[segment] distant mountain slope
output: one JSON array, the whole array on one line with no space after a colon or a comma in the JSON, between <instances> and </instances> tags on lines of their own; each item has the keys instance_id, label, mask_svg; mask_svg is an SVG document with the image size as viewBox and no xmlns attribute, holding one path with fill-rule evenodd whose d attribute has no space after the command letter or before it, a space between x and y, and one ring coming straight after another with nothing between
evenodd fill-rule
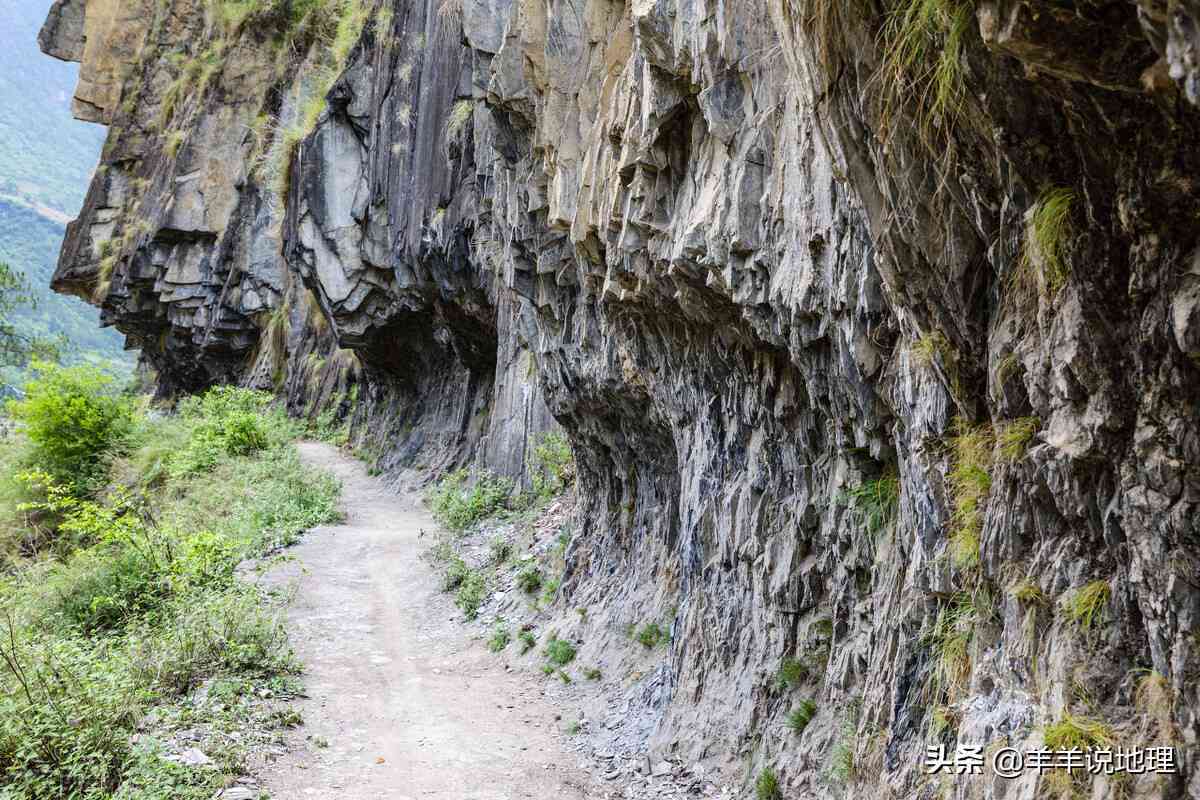
<instances>
[{"instance_id":1,"label":"distant mountain slope","mask_svg":"<svg viewBox=\"0 0 1200 800\"><path fill-rule=\"evenodd\" d=\"M123 337L114 330L100 328L96 309L75 298L53 293L48 288L63 234L63 227L28 208L0 199L0 261L6 262L25 273L38 296L38 307L23 312L18 315L28 333L46 336L66 335L69 342L67 356L72 359L113 358L129 362L132 357L122 352Z\"/></svg>"},{"instance_id":2,"label":"distant mountain slope","mask_svg":"<svg viewBox=\"0 0 1200 800\"><path fill-rule=\"evenodd\" d=\"M133 357L123 351L123 337L114 330L101 330L97 310L75 298L55 294L48 288L64 234L64 223L75 216L82 201L103 140L104 128L74 120L69 109L78 68L43 55L37 45L37 33L52 0L0 0L0 103L0 259L27 276L37 298L37 307L18 313L18 323L28 334L67 337L66 360L111 361L132 367ZM6 374L0 384L14 379Z\"/></svg>"},{"instance_id":3,"label":"distant mountain slope","mask_svg":"<svg viewBox=\"0 0 1200 800\"><path fill-rule=\"evenodd\" d=\"M74 216L81 203L104 136L102 126L75 121L71 115L70 108L78 67L57 61L42 54L37 46L37 34L52 0L0 0L0 118L0 194L22 197Z\"/></svg>"}]
</instances>

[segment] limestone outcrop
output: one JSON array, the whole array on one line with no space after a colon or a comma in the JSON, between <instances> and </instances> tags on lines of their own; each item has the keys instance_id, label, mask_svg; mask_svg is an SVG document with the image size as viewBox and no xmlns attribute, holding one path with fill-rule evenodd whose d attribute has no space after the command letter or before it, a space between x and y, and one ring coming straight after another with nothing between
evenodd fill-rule
<instances>
[{"instance_id":1,"label":"limestone outcrop","mask_svg":"<svg viewBox=\"0 0 1200 800\"><path fill-rule=\"evenodd\" d=\"M91 298L157 371L164 396L229 381L275 389L298 415L334 409L387 471L473 465L519 478L538 434L561 425L578 459L579 509L560 598L608 624L593 653L625 647L627 626L657 619L670 627L670 656L656 672L631 678L653 719L645 744L658 752L714 761L749 787L762 768L776 770L786 797L1050 797L1200 797L1196 742L1200 704L1200 166L1195 3L1185 0L1123 2L794 0L378 0L344 4L327 31L285 2L57 0L40 42L48 54L82 61L77 113L112 127L81 217L70 228L54 286ZM1105 778L946 781L921 767L929 745L1038 748L1081 720L1098 723L1112 743L1179 747L1179 774ZM816 715L799 735L783 725L799 701L812 699Z\"/></svg>"}]
</instances>

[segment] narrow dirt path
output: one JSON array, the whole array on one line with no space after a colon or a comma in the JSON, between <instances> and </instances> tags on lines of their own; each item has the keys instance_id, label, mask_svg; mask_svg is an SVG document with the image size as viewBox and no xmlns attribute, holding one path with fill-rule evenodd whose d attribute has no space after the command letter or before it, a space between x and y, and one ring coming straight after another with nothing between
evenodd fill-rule
<instances>
[{"instance_id":1,"label":"narrow dirt path","mask_svg":"<svg viewBox=\"0 0 1200 800\"><path fill-rule=\"evenodd\" d=\"M574 769L578 758L565 749L555 711L529 679L508 671L453 618L458 615L439 590L439 578L421 557L437 524L418 506L392 493L358 463L326 445L306 443L299 447L305 462L331 470L343 481L344 523L312 530L290 553L296 560L270 573L270 583L299 582L288 617L294 647L306 666L304 681L309 697L298 705L305 723L290 734L287 753L265 768L262 783L275 800L341 800L447 798L458 800L501 800L586 797L587 776Z\"/></svg>"}]
</instances>

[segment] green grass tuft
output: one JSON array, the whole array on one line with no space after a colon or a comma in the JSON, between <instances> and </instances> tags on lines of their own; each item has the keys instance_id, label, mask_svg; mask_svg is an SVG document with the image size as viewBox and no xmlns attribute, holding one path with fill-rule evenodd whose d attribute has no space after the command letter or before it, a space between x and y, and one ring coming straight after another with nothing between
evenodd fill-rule
<instances>
[{"instance_id":1,"label":"green grass tuft","mask_svg":"<svg viewBox=\"0 0 1200 800\"><path fill-rule=\"evenodd\" d=\"M1026 580L1012 588L1011 593L1017 600L1027 605L1039 606L1046 605L1048 601L1044 593L1038 585L1030 580Z\"/></svg>"},{"instance_id":2,"label":"green grass tuft","mask_svg":"<svg viewBox=\"0 0 1200 800\"><path fill-rule=\"evenodd\" d=\"M755 783L755 795L758 800L782 800L782 793L777 775L774 770L768 767L760 771Z\"/></svg>"},{"instance_id":3,"label":"green grass tuft","mask_svg":"<svg viewBox=\"0 0 1200 800\"><path fill-rule=\"evenodd\" d=\"M795 733L799 734L803 732L817 713L817 706L815 702L810 699L806 699L790 712L786 721L787 726Z\"/></svg>"},{"instance_id":4,"label":"green grass tuft","mask_svg":"<svg viewBox=\"0 0 1200 800\"><path fill-rule=\"evenodd\" d=\"M1086 717L1076 716L1064 711L1063 716L1057 721L1044 727L1043 738L1045 746L1052 750L1061 750L1097 748L1111 746L1115 741L1113 729L1104 722Z\"/></svg>"},{"instance_id":5,"label":"green grass tuft","mask_svg":"<svg viewBox=\"0 0 1200 800\"><path fill-rule=\"evenodd\" d=\"M547 644L545 652L548 660L552 663L560 667L564 666L574 660L576 656L576 648L569 642L553 636Z\"/></svg>"},{"instance_id":6,"label":"green grass tuft","mask_svg":"<svg viewBox=\"0 0 1200 800\"><path fill-rule=\"evenodd\" d=\"M637 630L635 637L638 642L648 649L652 649L666 641L668 635L666 630L655 622L644 624L641 628Z\"/></svg>"},{"instance_id":7,"label":"green grass tuft","mask_svg":"<svg viewBox=\"0 0 1200 800\"><path fill-rule=\"evenodd\" d=\"M1040 427L1040 420L1036 417L1024 417L1001 423L996 438L1001 458L1005 461L1010 462L1018 461L1024 456L1027 449Z\"/></svg>"},{"instance_id":8,"label":"green grass tuft","mask_svg":"<svg viewBox=\"0 0 1200 800\"><path fill-rule=\"evenodd\" d=\"M994 441L991 431L986 426L973 427L960 423L950 441L953 453L952 465L948 475L948 481L953 507L949 540L949 553L953 564L958 569L969 570L978 566L980 558L979 550L985 507L991 487L991 473Z\"/></svg>"},{"instance_id":9,"label":"green grass tuft","mask_svg":"<svg viewBox=\"0 0 1200 800\"><path fill-rule=\"evenodd\" d=\"M1043 284L1050 295L1054 294L1064 285L1070 272L1067 256L1068 247L1075 234L1072 219L1072 210L1076 197L1075 191L1067 187L1050 187L1042 191L1029 217L1028 235L1029 239L1025 255L1027 269L1034 260L1041 265Z\"/></svg>"},{"instance_id":10,"label":"green grass tuft","mask_svg":"<svg viewBox=\"0 0 1200 800\"><path fill-rule=\"evenodd\" d=\"M850 504L870 532L874 534L891 525L895 520L899 511L900 483L898 476L893 472L864 483L850 490L847 494Z\"/></svg>"},{"instance_id":11,"label":"green grass tuft","mask_svg":"<svg viewBox=\"0 0 1200 800\"><path fill-rule=\"evenodd\" d=\"M1097 580L1075 590L1064 597L1062 601L1062 606L1068 618L1085 631L1092 629L1100 620L1101 616L1111 597L1111 590L1107 581Z\"/></svg>"},{"instance_id":12,"label":"green grass tuft","mask_svg":"<svg viewBox=\"0 0 1200 800\"><path fill-rule=\"evenodd\" d=\"M506 625L499 624L495 629L488 645L490 651L496 653L500 652L507 648L511 640L511 633Z\"/></svg>"},{"instance_id":13,"label":"green grass tuft","mask_svg":"<svg viewBox=\"0 0 1200 800\"><path fill-rule=\"evenodd\" d=\"M936 133L940 128L943 142L948 139L948 129L960 120L965 96L966 67L963 48L974 16L971 4L962 0L900 0L891 11L882 30L883 61L877 78L883 89L882 123L885 133L891 132L911 104L922 141L931 149L936 148Z\"/></svg>"}]
</instances>

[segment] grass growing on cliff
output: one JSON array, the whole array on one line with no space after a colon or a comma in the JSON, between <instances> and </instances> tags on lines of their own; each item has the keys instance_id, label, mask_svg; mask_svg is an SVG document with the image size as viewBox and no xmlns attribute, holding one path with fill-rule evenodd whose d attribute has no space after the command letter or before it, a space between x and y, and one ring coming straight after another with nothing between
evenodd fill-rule
<instances>
[{"instance_id":1,"label":"grass growing on cliff","mask_svg":"<svg viewBox=\"0 0 1200 800\"><path fill-rule=\"evenodd\" d=\"M931 630L922 639L929 649L933 664L930 692L930 701L935 704L944 701L952 704L965 695L971 671L971 648L978 619L977 608L971 597L960 595L953 599L939 611Z\"/></svg>"},{"instance_id":2,"label":"grass growing on cliff","mask_svg":"<svg viewBox=\"0 0 1200 800\"><path fill-rule=\"evenodd\" d=\"M209 769L165 762L163 754L173 731L169 720L185 713L200 735L221 711L214 706L192 706L184 698L203 681L236 682L249 687L243 700L229 699L230 712L257 719L253 731L284 723L285 713L269 724L267 710L254 698L298 669L275 609L258 588L235 581L234 569L241 560L266 554L306 528L336 516L337 483L302 466L291 445L292 425L254 393L228 389L188 402L177 416L149 416L130 400L109 393L84 377L71 378L80 389L46 430L50 436L74 441L79 424L107 403L121 403L127 423L74 456L97 481L62 483L40 436L18 434L0 442L1 461L16 466L21 503L3 528L10 533L30 524L38 527L41 547L13 547L0 589L0 604L7 610L0 636L0 795L17 800L53 797L207 800L242 768L241 754L219 735L197 742L215 761Z\"/></svg>"},{"instance_id":3,"label":"grass growing on cliff","mask_svg":"<svg viewBox=\"0 0 1200 800\"><path fill-rule=\"evenodd\" d=\"M987 426L971 426L960 423L950 441L953 461L947 478L953 507L949 540L949 555L956 568L968 570L978 566L980 558L980 540L986 503L991 487L991 470L993 459L994 437Z\"/></svg>"},{"instance_id":4,"label":"grass growing on cliff","mask_svg":"<svg viewBox=\"0 0 1200 800\"><path fill-rule=\"evenodd\" d=\"M1099 622L1111 596L1111 590L1107 581L1099 580L1089 583L1067 594L1060 603L1068 619L1085 631L1089 631Z\"/></svg>"},{"instance_id":5,"label":"grass growing on cliff","mask_svg":"<svg viewBox=\"0 0 1200 800\"><path fill-rule=\"evenodd\" d=\"M872 480L865 482L847 492L847 498L851 506L871 534L877 533L889 526L895 521L899 509L900 483L898 476L893 472Z\"/></svg>"},{"instance_id":6,"label":"grass growing on cliff","mask_svg":"<svg viewBox=\"0 0 1200 800\"><path fill-rule=\"evenodd\" d=\"M226 19L236 28L251 19L273 20L288 40L312 42L312 48L308 52L304 79L298 83L297 93L271 127L273 134L263 162L268 184L276 202L284 202L291 189L292 171L300 143L314 131L327 108L327 95L342 72L370 17L370 8L361 0L299 0L289 3L278 0L249 0L231 3L226 0L223 6L233 14ZM290 15L281 14L289 8Z\"/></svg>"},{"instance_id":7,"label":"grass growing on cliff","mask_svg":"<svg viewBox=\"0 0 1200 800\"><path fill-rule=\"evenodd\" d=\"M1064 712L1063 716L1053 723L1046 725L1043 730L1043 738L1045 746L1053 750L1063 750L1078 749L1082 751L1091 748L1110 746L1116 741L1112 727L1101 721L1086 717L1073 715L1069 712Z\"/></svg>"},{"instance_id":8,"label":"grass growing on cliff","mask_svg":"<svg viewBox=\"0 0 1200 800\"><path fill-rule=\"evenodd\" d=\"M755 782L755 794L756 800L782 800L782 793L777 775L772 768L767 767L760 772Z\"/></svg>"},{"instance_id":9,"label":"grass growing on cliff","mask_svg":"<svg viewBox=\"0 0 1200 800\"><path fill-rule=\"evenodd\" d=\"M1111 748L1117 741L1112 727L1102 721L1087 717L1074 715L1065 710L1061 718L1043 727L1043 746L1054 751L1078 750L1085 753L1089 748ZM1086 797L1086 787L1091 775L1085 771L1052 770L1045 780L1045 786L1051 796L1061 798ZM1119 774L1113 776L1113 781L1117 789L1113 796L1124 797L1128 788L1122 785L1129 775Z\"/></svg>"},{"instance_id":10,"label":"grass growing on cliff","mask_svg":"<svg viewBox=\"0 0 1200 800\"><path fill-rule=\"evenodd\" d=\"M1024 455L1030 443L1040 427L1040 420L1036 417L1022 417L1002 423L997 430L996 440L1000 456L1004 461L1013 462L1020 460Z\"/></svg>"},{"instance_id":11,"label":"grass growing on cliff","mask_svg":"<svg viewBox=\"0 0 1200 800\"><path fill-rule=\"evenodd\" d=\"M789 713L786 722L788 728L798 735L804 731L815 716L817 712L817 705L812 699L805 699Z\"/></svg>"},{"instance_id":12,"label":"grass growing on cliff","mask_svg":"<svg viewBox=\"0 0 1200 800\"><path fill-rule=\"evenodd\" d=\"M883 94L883 129L888 132L894 128L906 105L914 101L917 126L923 141L933 149L935 130L953 125L959 117L965 92L965 70L964 45L974 16L971 4L962 0L901 0L891 11L880 33L884 57L878 75Z\"/></svg>"},{"instance_id":13,"label":"grass growing on cliff","mask_svg":"<svg viewBox=\"0 0 1200 800\"><path fill-rule=\"evenodd\" d=\"M547 659L550 663L561 668L574 661L576 655L576 648L568 641L557 638L557 636L552 636L548 642L545 651Z\"/></svg>"},{"instance_id":14,"label":"grass growing on cliff","mask_svg":"<svg viewBox=\"0 0 1200 800\"><path fill-rule=\"evenodd\" d=\"M1066 259L1069 243L1075 236L1072 220L1072 210L1076 197L1075 191L1067 187L1048 187L1042 191L1029 217L1027 232L1028 239L1022 265L1023 270L1032 270L1035 263L1041 267L1042 284L1052 296L1064 285L1069 274L1069 267Z\"/></svg>"}]
</instances>

